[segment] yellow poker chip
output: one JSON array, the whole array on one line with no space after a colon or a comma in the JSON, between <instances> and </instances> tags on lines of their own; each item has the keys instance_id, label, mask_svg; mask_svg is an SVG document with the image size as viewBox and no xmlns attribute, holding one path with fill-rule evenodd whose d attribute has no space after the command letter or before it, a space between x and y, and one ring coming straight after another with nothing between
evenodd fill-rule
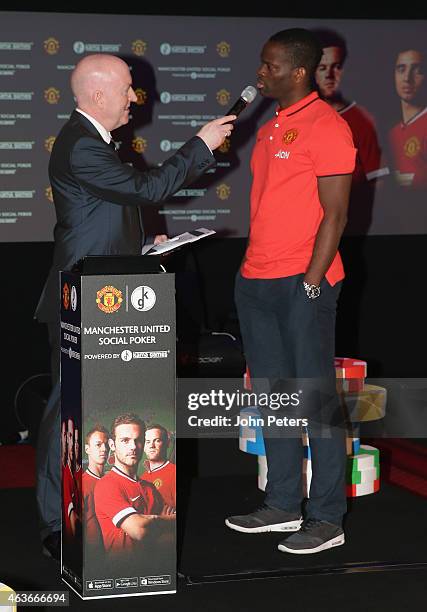
<instances>
[{"instance_id":1,"label":"yellow poker chip","mask_svg":"<svg viewBox=\"0 0 427 612\"><path fill-rule=\"evenodd\" d=\"M387 389L374 385L366 384L362 391L351 393L345 393L341 395L342 404L348 415L350 421L355 422L363 422L379 420L385 416L387 397Z\"/></svg>"}]
</instances>

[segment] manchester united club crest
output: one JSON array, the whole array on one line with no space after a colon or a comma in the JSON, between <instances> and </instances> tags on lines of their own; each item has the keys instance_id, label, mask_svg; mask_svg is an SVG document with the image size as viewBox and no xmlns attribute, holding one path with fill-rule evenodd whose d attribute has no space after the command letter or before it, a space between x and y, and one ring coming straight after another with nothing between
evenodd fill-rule
<instances>
[{"instance_id":1,"label":"manchester united club crest","mask_svg":"<svg viewBox=\"0 0 427 612\"><path fill-rule=\"evenodd\" d=\"M139 106L143 105L147 102L148 96L146 91L141 88L136 88L134 91L137 98L136 103Z\"/></svg>"},{"instance_id":2,"label":"manchester united club crest","mask_svg":"<svg viewBox=\"0 0 427 612\"><path fill-rule=\"evenodd\" d=\"M45 90L44 91L44 97L46 101L50 104L56 104L59 102L60 96L60 91L56 88L54 87L50 87Z\"/></svg>"},{"instance_id":3,"label":"manchester united club crest","mask_svg":"<svg viewBox=\"0 0 427 612\"><path fill-rule=\"evenodd\" d=\"M138 39L132 42L132 50L135 55L139 56L143 56L145 53L147 49L147 43L140 39Z\"/></svg>"},{"instance_id":4,"label":"manchester united club crest","mask_svg":"<svg viewBox=\"0 0 427 612\"><path fill-rule=\"evenodd\" d=\"M229 104L230 100L230 91L229 93L226 89L222 89L217 92L216 97L218 103L222 106Z\"/></svg>"},{"instance_id":5,"label":"manchester united club crest","mask_svg":"<svg viewBox=\"0 0 427 612\"><path fill-rule=\"evenodd\" d=\"M153 484L158 490L162 485L163 483L161 479L160 478L156 478L153 482Z\"/></svg>"},{"instance_id":6,"label":"manchester united club crest","mask_svg":"<svg viewBox=\"0 0 427 612\"><path fill-rule=\"evenodd\" d=\"M221 200L227 200L230 196L231 192L231 188L228 184L223 183L216 187L216 191L217 197Z\"/></svg>"},{"instance_id":7,"label":"manchester united club crest","mask_svg":"<svg viewBox=\"0 0 427 612\"><path fill-rule=\"evenodd\" d=\"M294 128L286 131L283 137L283 142L288 145L294 142L296 139L298 135L298 130Z\"/></svg>"},{"instance_id":8,"label":"manchester united club crest","mask_svg":"<svg viewBox=\"0 0 427 612\"><path fill-rule=\"evenodd\" d=\"M136 153L141 154L145 152L147 148L148 145L147 140L141 137L137 137L132 140L132 148Z\"/></svg>"},{"instance_id":9,"label":"manchester united club crest","mask_svg":"<svg viewBox=\"0 0 427 612\"><path fill-rule=\"evenodd\" d=\"M65 310L68 310L70 306L70 288L67 282L63 285L62 296L63 306Z\"/></svg>"},{"instance_id":10,"label":"manchester united club crest","mask_svg":"<svg viewBox=\"0 0 427 612\"><path fill-rule=\"evenodd\" d=\"M405 156L409 158L413 158L417 156L419 153L421 149L421 145L420 140L415 136L413 136L407 140L404 145L404 150Z\"/></svg>"},{"instance_id":11,"label":"manchester united club crest","mask_svg":"<svg viewBox=\"0 0 427 612\"><path fill-rule=\"evenodd\" d=\"M231 143L230 138L226 137L224 140L224 142L218 147L218 151L225 154L229 152L231 145Z\"/></svg>"},{"instance_id":12,"label":"manchester united club crest","mask_svg":"<svg viewBox=\"0 0 427 612\"><path fill-rule=\"evenodd\" d=\"M122 292L113 286L109 285L104 287L99 291L97 291L97 295L96 302L99 309L105 313L111 314L111 313L115 312L120 308L123 301Z\"/></svg>"},{"instance_id":13,"label":"manchester united club crest","mask_svg":"<svg viewBox=\"0 0 427 612\"><path fill-rule=\"evenodd\" d=\"M46 138L44 144L45 149L50 153L52 152L53 146L55 141L55 137L53 136L49 136L51 137Z\"/></svg>"},{"instance_id":14,"label":"manchester united club crest","mask_svg":"<svg viewBox=\"0 0 427 612\"><path fill-rule=\"evenodd\" d=\"M216 49L219 56L223 58L227 58L230 54L231 48L230 44L224 41L222 41L217 44Z\"/></svg>"},{"instance_id":15,"label":"manchester united club crest","mask_svg":"<svg viewBox=\"0 0 427 612\"><path fill-rule=\"evenodd\" d=\"M49 38L45 40L43 44L45 52L49 54L49 55L53 55L57 54L59 49L60 45L59 41L53 37L49 37Z\"/></svg>"}]
</instances>

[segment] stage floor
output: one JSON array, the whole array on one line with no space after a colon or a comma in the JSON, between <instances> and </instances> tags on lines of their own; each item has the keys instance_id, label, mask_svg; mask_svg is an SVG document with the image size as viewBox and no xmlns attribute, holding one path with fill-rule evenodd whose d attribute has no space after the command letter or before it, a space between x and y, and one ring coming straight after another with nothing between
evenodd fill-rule
<instances>
[{"instance_id":1,"label":"stage floor","mask_svg":"<svg viewBox=\"0 0 427 612\"><path fill-rule=\"evenodd\" d=\"M216 477L194 480L192 484L180 561L180 571L190 583L282 576L292 576L322 573L357 572L427 566L427 531L422 527L426 508L426 500L397 487L383 483L378 493L348 500L349 509L345 522L346 544L342 546L312 555L294 555L280 552L276 545L287 535L278 533L254 534L244 534L231 530L224 525L224 520L228 515L245 513L251 511L262 503L264 494L256 488L256 477L229 477Z\"/></svg>"}]
</instances>

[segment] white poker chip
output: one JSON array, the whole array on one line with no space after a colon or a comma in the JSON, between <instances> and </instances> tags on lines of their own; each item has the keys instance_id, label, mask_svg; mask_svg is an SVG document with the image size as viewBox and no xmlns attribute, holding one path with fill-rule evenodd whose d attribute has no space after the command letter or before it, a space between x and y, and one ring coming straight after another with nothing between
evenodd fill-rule
<instances>
[{"instance_id":1,"label":"white poker chip","mask_svg":"<svg viewBox=\"0 0 427 612\"><path fill-rule=\"evenodd\" d=\"M354 471L347 474L347 484L351 485L354 484L358 484L371 483L379 479L380 474L379 472L379 468L375 467L370 467L372 468L365 469L361 471Z\"/></svg>"},{"instance_id":2,"label":"white poker chip","mask_svg":"<svg viewBox=\"0 0 427 612\"><path fill-rule=\"evenodd\" d=\"M267 460L266 456L260 455L258 457L258 488L264 492L266 487L267 481L267 475L268 471Z\"/></svg>"},{"instance_id":3,"label":"white poker chip","mask_svg":"<svg viewBox=\"0 0 427 612\"><path fill-rule=\"evenodd\" d=\"M372 482L369 482L358 484L347 485L346 487L347 497L357 497L375 493L379 490L380 486L380 481L381 480L377 479Z\"/></svg>"}]
</instances>

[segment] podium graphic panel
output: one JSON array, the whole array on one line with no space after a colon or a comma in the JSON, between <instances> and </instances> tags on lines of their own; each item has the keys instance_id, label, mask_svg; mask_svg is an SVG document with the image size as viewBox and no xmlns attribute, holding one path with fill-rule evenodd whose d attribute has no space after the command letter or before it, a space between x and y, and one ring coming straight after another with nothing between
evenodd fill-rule
<instances>
[{"instance_id":1,"label":"podium graphic panel","mask_svg":"<svg viewBox=\"0 0 427 612\"><path fill-rule=\"evenodd\" d=\"M63 466L63 485L62 578L84 598L125 596L172 592L176 590L176 552L175 467L172 458L175 427L175 300L174 277L170 274L144 274L87 276L70 273L61 273L61 394Z\"/></svg>"}]
</instances>

